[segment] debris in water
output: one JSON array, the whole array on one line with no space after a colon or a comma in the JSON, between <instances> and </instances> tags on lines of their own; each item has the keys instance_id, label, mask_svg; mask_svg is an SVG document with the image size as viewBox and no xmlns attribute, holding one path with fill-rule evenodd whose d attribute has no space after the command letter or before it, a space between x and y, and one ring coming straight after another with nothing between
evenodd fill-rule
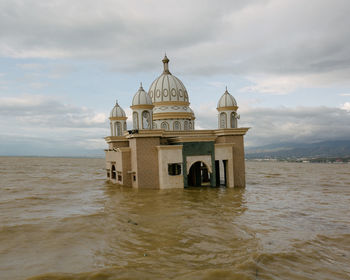
<instances>
[{"instance_id":1,"label":"debris in water","mask_svg":"<svg viewBox=\"0 0 350 280\"><path fill-rule=\"evenodd\" d=\"M138 225L138 223L133 221L130 219L129 218L128 223L130 223L134 225Z\"/></svg>"}]
</instances>

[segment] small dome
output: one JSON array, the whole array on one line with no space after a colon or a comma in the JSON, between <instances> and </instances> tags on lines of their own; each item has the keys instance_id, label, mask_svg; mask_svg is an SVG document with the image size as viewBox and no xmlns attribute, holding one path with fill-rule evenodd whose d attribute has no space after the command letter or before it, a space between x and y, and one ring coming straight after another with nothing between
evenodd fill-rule
<instances>
[{"instance_id":1,"label":"small dome","mask_svg":"<svg viewBox=\"0 0 350 280\"><path fill-rule=\"evenodd\" d=\"M132 106L139 105L152 105L152 101L150 97L147 92L145 92L142 86L142 82L139 89L137 92L136 92L133 98L132 102Z\"/></svg>"},{"instance_id":2,"label":"small dome","mask_svg":"<svg viewBox=\"0 0 350 280\"><path fill-rule=\"evenodd\" d=\"M237 103L235 99L227 90L227 87L226 90L224 94L223 94L219 100L218 105L217 103L217 108L232 107L237 107Z\"/></svg>"},{"instance_id":3,"label":"small dome","mask_svg":"<svg viewBox=\"0 0 350 280\"><path fill-rule=\"evenodd\" d=\"M110 114L110 117L126 117L125 111L120 107L117 101L116 102L116 103Z\"/></svg>"},{"instance_id":4,"label":"small dome","mask_svg":"<svg viewBox=\"0 0 350 280\"><path fill-rule=\"evenodd\" d=\"M173 102L188 103L189 101L187 90L183 84L178 78L171 74L168 67L169 60L166 55L162 61L164 65L164 69L162 74L152 83L148 92L153 102L153 103L160 102Z\"/></svg>"}]
</instances>

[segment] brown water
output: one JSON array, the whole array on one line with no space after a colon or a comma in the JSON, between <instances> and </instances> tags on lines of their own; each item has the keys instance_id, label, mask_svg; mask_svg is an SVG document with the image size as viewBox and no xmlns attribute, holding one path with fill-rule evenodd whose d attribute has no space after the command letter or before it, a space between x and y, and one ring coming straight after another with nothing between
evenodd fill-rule
<instances>
[{"instance_id":1,"label":"brown water","mask_svg":"<svg viewBox=\"0 0 350 280\"><path fill-rule=\"evenodd\" d=\"M104 159L30 158L0 158L0 279L205 279L350 279L350 164L324 164L256 162L247 162L247 189L209 188L159 191L155 190L142 191L114 186L105 182Z\"/></svg>"}]
</instances>

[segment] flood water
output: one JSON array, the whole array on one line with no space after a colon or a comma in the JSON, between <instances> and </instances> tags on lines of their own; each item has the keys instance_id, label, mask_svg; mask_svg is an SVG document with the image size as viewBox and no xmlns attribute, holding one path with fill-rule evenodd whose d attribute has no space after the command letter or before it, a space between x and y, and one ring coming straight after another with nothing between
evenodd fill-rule
<instances>
[{"instance_id":1,"label":"flood water","mask_svg":"<svg viewBox=\"0 0 350 280\"><path fill-rule=\"evenodd\" d=\"M105 181L104 159L39 158L0 157L0 279L156 279L346 279L350 279L350 164L327 164L260 162L247 162L247 185L246 189L200 188L162 191L156 190L139 190L111 185Z\"/></svg>"}]
</instances>

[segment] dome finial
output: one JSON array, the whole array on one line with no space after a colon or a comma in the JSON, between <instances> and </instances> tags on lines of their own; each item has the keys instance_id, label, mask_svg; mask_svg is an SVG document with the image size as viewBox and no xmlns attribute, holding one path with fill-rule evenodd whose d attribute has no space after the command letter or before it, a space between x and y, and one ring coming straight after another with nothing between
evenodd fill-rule
<instances>
[{"instance_id":1,"label":"dome finial","mask_svg":"<svg viewBox=\"0 0 350 280\"><path fill-rule=\"evenodd\" d=\"M118 99L116 99L116 105L118 105Z\"/></svg>"},{"instance_id":2,"label":"dome finial","mask_svg":"<svg viewBox=\"0 0 350 280\"><path fill-rule=\"evenodd\" d=\"M164 66L164 69L163 74L171 74L169 70L169 69L168 65L169 61L168 57L166 56L166 52L165 55L162 61Z\"/></svg>"},{"instance_id":3,"label":"dome finial","mask_svg":"<svg viewBox=\"0 0 350 280\"><path fill-rule=\"evenodd\" d=\"M227 87L226 85L225 93L228 93Z\"/></svg>"},{"instance_id":4,"label":"dome finial","mask_svg":"<svg viewBox=\"0 0 350 280\"><path fill-rule=\"evenodd\" d=\"M143 90L142 82L140 82L140 89L138 90Z\"/></svg>"}]
</instances>

